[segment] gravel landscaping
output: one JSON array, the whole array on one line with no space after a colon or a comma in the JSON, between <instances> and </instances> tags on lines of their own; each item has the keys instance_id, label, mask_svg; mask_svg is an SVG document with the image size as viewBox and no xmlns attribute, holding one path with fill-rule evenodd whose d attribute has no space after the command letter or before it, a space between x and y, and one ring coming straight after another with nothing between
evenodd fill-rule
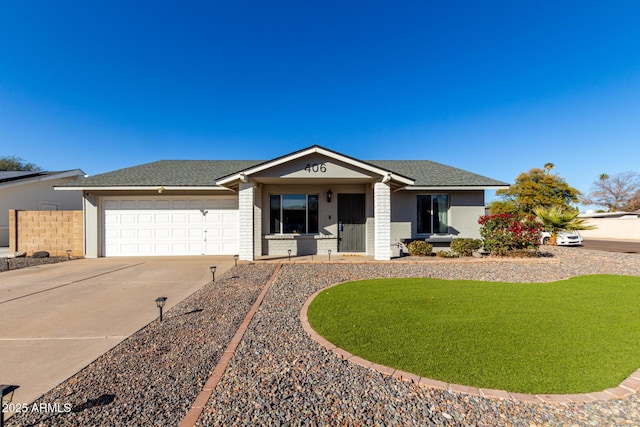
<instances>
[{"instance_id":1,"label":"gravel landscaping","mask_svg":"<svg viewBox=\"0 0 640 427\"><path fill-rule=\"evenodd\" d=\"M180 303L165 312L161 324L157 319L99 358L80 372L47 393L35 402L38 408L40 404L58 404L62 409L57 413L50 411L36 412L30 411L17 414L8 421L8 426L171 426L179 423L202 388L233 335L275 268L273 264L255 264L233 269L214 282L205 286ZM71 410L65 413L64 404Z\"/></svg>"},{"instance_id":2,"label":"gravel landscaping","mask_svg":"<svg viewBox=\"0 0 640 427\"><path fill-rule=\"evenodd\" d=\"M392 378L343 360L308 337L299 321L300 309L307 298L318 290L338 282L379 277L421 277L520 282L552 281L583 274L616 274L640 276L640 255L618 254L571 248L544 247L548 256L538 259L423 259L416 262L362 263L285 263L258 311L198 422L201 426L234 425L516 425L640 425L640 394L633 394L625 398L581 404L535 404L485 398L423 387ZM151 425L166 426L178 424L197 395L239 324L275 268L275 263L241 264L167 312L163 323L153 322L71 378L49 392L36 402L70 404L71 412L57 414L33 412L18 414L9 421L10 426L45 425Z\"/></svg>"},{"instance_id":3,"label":"gravel landscaping","mask_svg":"<svg viewBox=\"0 0 640 427\"><path fill-rule=\"evenodd\" d=\"M18 257L14 258L0 258L0 272L2 272L14 270L31 267L62 262L70 260L66 257L46 257L42 258L22 257Z\"/></svg>"}]
</instances>

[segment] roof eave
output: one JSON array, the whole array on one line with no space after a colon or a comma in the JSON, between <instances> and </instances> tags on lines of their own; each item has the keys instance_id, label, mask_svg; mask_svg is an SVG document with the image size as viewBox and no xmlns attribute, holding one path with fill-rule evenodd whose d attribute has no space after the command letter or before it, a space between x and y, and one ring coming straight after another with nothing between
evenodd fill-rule
<instances>
[{"instance_id":1,"label":"roof eave","mask_svg":"<svg viewBox=\"0 0 640 427\"><path fill-rule=\"evenodd\" d=\"M23 179L18 179L10 181L4 183L0 183L0 187L4 188L23 185L39 182L43 182L52 180L70 178L76 177L85 176L85 174L82 170L78 169L73 170L43 174L44 175L33 176Z\"/></svg>"},{"instance_id":2,"label":"roof eave","mask_svg":"<svg viewBox=\"0 0 640 427\"><path fill-rule=\"evenodd\" d=\"M79 190L84 191L233 191L226 187L216 186L160 186L157 185L153 186L72 186L54 186L54 190L69 191L75 191Z\"/></svg>"},{"instance_id":3,"label":"roof eave","mask_svg":"<svg viewBox=\"0 0 640 427\"><path fill-rule=\"evenodd\" d=\"M505 189L511 187L508 185L469 185L447 186L446 185L440 186L422 186L419 185L415 186L408 186L404 188L405 190L416 191L434 191L447 190L449 191L454 190L492 190Z\"/></svg>"}]
</instances>

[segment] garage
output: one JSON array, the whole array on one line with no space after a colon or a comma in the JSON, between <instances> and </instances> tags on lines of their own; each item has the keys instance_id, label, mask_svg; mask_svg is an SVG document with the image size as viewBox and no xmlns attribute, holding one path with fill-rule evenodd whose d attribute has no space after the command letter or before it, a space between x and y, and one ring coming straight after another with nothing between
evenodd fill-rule
<instances>
[{"instance_id":1,"label":"garage","mask_svg":"<svg viewBox=\"0 0 640 427\"><path fill-rule=\"evenodd\" d=\"M153 197L103 197L101 203L103 239L102 256L223 255L232 255L238 252L238 202L236 197L168 197L157 196Z\"/></svg>"}]
</instances>

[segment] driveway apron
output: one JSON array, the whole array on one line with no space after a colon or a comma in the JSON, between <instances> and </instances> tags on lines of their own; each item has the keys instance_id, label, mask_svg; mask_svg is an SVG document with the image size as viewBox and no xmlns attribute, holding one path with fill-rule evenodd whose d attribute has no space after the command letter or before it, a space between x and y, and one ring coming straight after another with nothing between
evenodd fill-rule
<instances>
[{"instance_id":1,"label":"driveway apron","mask_svg":"<svg viewBox=\"0 0 640 427\"><path fill-rule=\"evenodd\" d=\"M232 257L149 257L84 259L0 273L0 383L19 386L13 397L13 403L29 404L50 389L77 372L120 342L158 317L159 312L154 300L161 296L167 297L165 310L172 307L213 279L209 267L215 264L219 275L234 265Z\"/></svg>"}]
</instances>

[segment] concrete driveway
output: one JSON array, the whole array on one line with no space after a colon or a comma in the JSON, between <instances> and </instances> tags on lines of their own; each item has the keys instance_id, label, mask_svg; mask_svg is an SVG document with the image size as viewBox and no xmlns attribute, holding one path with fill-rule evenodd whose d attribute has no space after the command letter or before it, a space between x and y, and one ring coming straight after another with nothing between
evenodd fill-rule
<instances>
[{"instance_id":1,"label":"concrete driveway","mask_svg":"<svg viewBox=\"0 0 640 427\"><path fill-rule=\"evenodd\" d=\"M13 403L30 403L47 391L74 374L120 342L158 317L159 311L155 304L155 298L162 296L168 297L164 312L212 280L209 266L217 265L216 276L233 267L232 257L201 257L108 258L84 259L0 273L0 383L19 386L13 397Z\"/></svg>"}]
</instances>

